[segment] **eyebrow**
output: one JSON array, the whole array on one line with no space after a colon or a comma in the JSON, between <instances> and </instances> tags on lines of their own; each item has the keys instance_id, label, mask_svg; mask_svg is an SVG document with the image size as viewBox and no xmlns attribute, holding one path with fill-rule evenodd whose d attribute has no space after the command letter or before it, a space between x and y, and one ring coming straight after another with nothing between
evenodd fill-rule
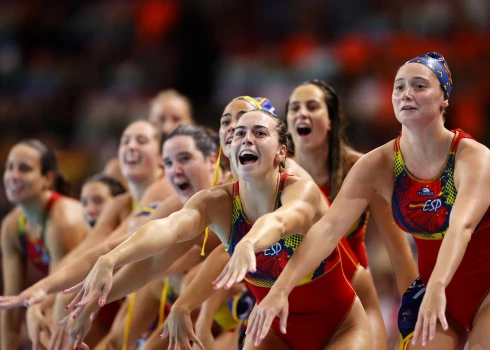
<instances>
[{"instance_id":1,"label":"eyebrow","mask_svg":"<svg viewBox=\"0 0 490 350\"><path fill-rule=\"evenodd\" d=\"M269 129L265 126L261 125L254 125L253 124L252 129ZM242 125L241 126L237 126L235 129L235 130L242 129L246 129L248 128Z\"/></svg>"},{"instance_id":2,"label":"eyebrow","mask_svg":"<svg viewBox=\"0 0 490 350\"><path fill-rule=\"evenodd\" d=\"M431 81L429 79L422 77L418 76L414 76L416 77L409 78L413 80L419 79L427 81ZM403 80L406 80L403 78L398 78L400 79L396 79L395 82Z\"/></svg>"}]
</instances>

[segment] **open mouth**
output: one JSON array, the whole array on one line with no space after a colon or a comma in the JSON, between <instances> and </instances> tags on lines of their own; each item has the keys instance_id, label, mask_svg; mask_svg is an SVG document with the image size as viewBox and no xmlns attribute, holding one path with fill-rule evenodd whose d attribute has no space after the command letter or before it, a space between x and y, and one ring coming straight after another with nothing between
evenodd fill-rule
<instances>
[{"instance_id":1,"label":"open mouth","mask_svg":"<svg viewBox=\"0 0 490 350\"><path fill-rule=\"evenodd\" d=\"M417 108L410 106L405 106L400 110L414 110Z\"/></svg>"},{"instance_id":2,"label":"open mouth","mask_svg":"<svg viewBox=\"0 0 490 350\"><path fill-rule=\"evenodd\" d=\"M131 165L135 165L141 163L142 158L139 154L139 153L132 152L128 152L124 154L124 158L123 159L125 164Z\"/></svg>"},{"instance_id":3,"label":"open mouth","mask_svg":"<svg viewBox=\"0 0 490 350\"><path fill-rule=\"evenodd\" d=\"M311 133L312 130L311 127L304 125L298 125L296 129L298 134L301 136L305 136Z\"/></svg>"},{"instance_id":4,"label":"open mouth","mask_svg":"<svg viewBox=\"0 0 490 350\"><path fill-rule=\"evenodd\" d=\"M241 165L250 165L256 163L258 159L258 155L257 155L251 151L242 151L239 156L239 161Z\"/></svg>"},{"instance_id":5,"label":"open mouth","mask_svg":"<svg viewBox=\"0 0 490 350\"><path fill-rule=\"evenodd\" d=\"M226 145L231 144L233 139L233 136L226 139Z\"/></svg>"},{"instance_id":6,"label":"open mouth","mask_svg":"<svg viewBox=\"0 0 490 350\"><path fill-rule=\"evenodd\" d=\"M185 182L183 183L177 184L177 187L182 191L184 191L190 188L190 184Z\"/></svg>"}]
</instances>

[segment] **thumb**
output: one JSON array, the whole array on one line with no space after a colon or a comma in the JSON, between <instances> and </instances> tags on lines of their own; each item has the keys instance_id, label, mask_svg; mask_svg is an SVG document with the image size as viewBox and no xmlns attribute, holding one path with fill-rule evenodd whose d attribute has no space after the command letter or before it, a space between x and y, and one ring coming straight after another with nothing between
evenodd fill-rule
<instances>
[{"instance_id":1,"label":"thumb","mask_svg":"<svg viewBox=\"0 0 490 350\"><path fill-rule=\"evenodd\" d=\"M286 334L287 323L288 313L288 304L286 301L286 303L281 311L280 316L280 329L283 334Z\"/></svg>"}]
</instances>

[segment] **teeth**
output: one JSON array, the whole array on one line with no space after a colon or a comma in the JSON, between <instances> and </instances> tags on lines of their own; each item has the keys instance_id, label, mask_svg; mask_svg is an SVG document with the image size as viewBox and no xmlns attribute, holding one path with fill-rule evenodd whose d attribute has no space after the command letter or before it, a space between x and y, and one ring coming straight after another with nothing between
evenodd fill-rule
<instances>
[{"instance_id":1,"label":"teeth","mask_svg":"<svg viewBox=\"0 0 490 350\"><path fill-rule=\"evenodd\" d=\"M296 127L299 128L310 128L310 125L302 123L299 124L298 123Z\"/></svg>"},{"instance_id":2,"label":"teeth","mask_svg":"<svg viewBox=\"0 0 490 350\"><path fill-rule=\"evenodd\" d=\"M257 154L251 151L245 150L241 152L240 155L240 156L249 155L257 156Z\"/></svg>"}]
</instances>

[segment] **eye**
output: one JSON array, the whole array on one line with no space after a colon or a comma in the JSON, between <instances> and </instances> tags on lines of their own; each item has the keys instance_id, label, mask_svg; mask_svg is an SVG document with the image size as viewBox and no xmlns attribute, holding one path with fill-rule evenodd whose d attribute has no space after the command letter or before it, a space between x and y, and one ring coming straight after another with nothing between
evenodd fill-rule
<instances>
[{"instance_id":1,"label":"eye","mask_svg":"<svg viewBox=\"0 0 490 350\"><path fill-rule=\"evenodd\" d=\"M234 135L236 137L238 137L243 136L244 132L242 131L236 131Z\"/></svg>"},{"instance_id":2,"label":"eye","mask_svg":"<svg viewBox=\"0 0 490 350\"><path fill-rule=\"evenodd\" d=\"M417 84L416 87L417 89L421 89L425 88L425 85L421 84Z\"/></svg>"},{"instance_id":3,"label":"eye","mask_svg":"<svg viewBox=\"0 0 490 350\"><path fill-rule=\"evenodd\" d=\"M399 85L398 85L393 88L397 91L402 91L403 90L403 86Z\"/></svg>"},{"instance_id":4,"label":"eye","mask_svg":"<svg viewBox=\"0 0 490 350\"><path fill-rule=\"evenodd\" d=\"M138 144L143 145L148 143L149 141L149 139L145 136L138 136L137 139Z\"/></svg>"},{"instance_id":5,"label":"eye","mask_svg":"<svg viewBox=\"0 0 490 350\"><path fill-rule=\"evenodd\" d=\"M295 112L297 112L299 110L299 106L292 106L291 108L290 106L290 111Z\"/></svg>"},{"instance_id":6,"label":"eye","mask_svg":"<svg viewBox=\"0 0 490 350\"><path fill-rule=\"evenodd\" d=\"M163 161L164 167L168 168L172 166L172 162L169 160L165 160Z\"/></svg>"},{"instance_id":7,"label":"eye","mask_svg":"<svg viewBox=\"0 0 490 350\"><path fill-rule=\"evenodd\" d=\"M225 120L221 121L221 123L222 126L226 126L230 125L230 121L228 120Z\"/></svg>"},{"instance_id":8,"label":"eye","mask_svg":"<svg viewBox=\"0 0 490 350\"><path fill-rule=\"evenodd\" d=\"M266 133L263 131L258 131L257 130L256 135L261 136L266 136Z\"/></svg>"}]
</instances>

